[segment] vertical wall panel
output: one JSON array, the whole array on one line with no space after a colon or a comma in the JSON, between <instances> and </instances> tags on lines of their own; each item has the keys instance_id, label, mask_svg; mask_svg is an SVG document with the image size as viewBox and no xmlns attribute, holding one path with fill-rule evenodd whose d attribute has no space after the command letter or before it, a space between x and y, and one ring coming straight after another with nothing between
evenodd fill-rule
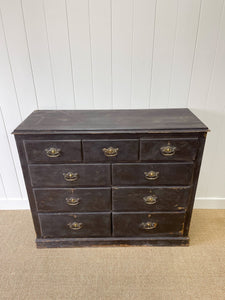
<instances>
[{"instance_id":1,"label":"vertical wall panel","mask_svg":"<svg viewBox=\"0 0 225 300\"><path fill-rule=\"evenodd\" d=\"M93 97L92 65L92 57L90 39L90 30L89 7L89 0L67 0L68 15L69 29L71 50L73 70L73 74L75 86L76 108L81 109L89 109L94 108Z\"/></svg>"},{"instance_id":2,"label":"vertical wall panel","mask_svg":"<svg viewBox=\"0 0 225 300\"><path fill-rule=\"evenodd\" d=\"M27 117L33 110L37 108L35 89L33 81L32 73L26 39L26 35L24 25L23 17L20 0L10 0L6 1L2 1L1 4L2 14L8 49L11 65L13 73L15 86L20 107L21 113L23 119Z\"/></svg>"},{"instance_id":3,"label":"vertical wall panel","mask_svg":"<svg viewBox=\"0 0 225 300\"><path fill-rule=\"evenodd\" d=\"M50 53L52 66L52 70L54 81L56 101L56 105L58 109L72 109L75 107L74 102L75 101L74 92L73 81L71 69L70 51L68 37L67 15L65 3L65 0L45 0L45 8L47 28L47 32L48 36Z\"/></svg>"},{"instance_id":4,"label":"vertical wall panel","mask_svg":"<svg viewBox=\"0 0 225 300\"><path fill-rule=\"evenodd\" d=\"M111 0L90 0L90 30L91 42L92 60L93 82L93 88L94 104L95 108L112 108L112 84L111 56Z\"/></svg>"},{"instance_id":5,"label":"vertical wall panel","mask_svg":"<svg viewBox=\"0 0 225 300\"><path fill-rule=\"evenodd\" d=\"M152 63L152 56L154 37L155 14L156 0L134 0L134 13L133 28L132 51L132 71L131 94L131 108L147 108L149 104L150 90L151 71Z\"/></svg>"},{"instance_id":6,"label":"vertical wall panel","mask_svg":"<svg viewBox=\"0 0 225 300\"><path fill-rule=\"evenodd\" d=\"M224 172L225 166L224 154L225 142L225 104L224 100L225 90L225 15L224 0L91 0L0 0L0 118L0 141L1 147L0 170L0 198L26 199L26 192L14 138L11 132L31 111L37 108L44 109L143 108L188 107L210 127L211 131L208 135L197 193L198 197L225 198Z\"/></svg>"},{"instance_id":7,"label":"vertical wall panel","mask_svg":"<svg viewBox=\"0 0 225 300\"><path fill-rule=\"evenodd\" d=\"M22 197L22 196L17 175L13 159L11 150L10 145L8 141L8 135L6 131L4 122L1 110L0 111L0 142L1 146L0 165L0 172L1 176L2 176L0 184L0 186L2 182L4 184L4 188L8 198L18 198Z\"/></svg>"},{"instance_id":8,"label":"vertical wall panel","mask_svg":"<svg viewBox=\"0 0 225 300\"><path fill-rule=\"evenodd\" d=\"M215 57L215 52L217 43L220 20L223 4L223 0L217 0L213 1L209 0L203 0L202 5L199 23L199 27L196 48L192 75L191 82L189 100L189 106L195 108L202 107L202 103L206 101L207 94L208 92L213 65Z\"/></svg>"},{"instance_id":9,"label":"vertical wall panel","mask_svg":"<svg viewBox=\"0 0 225 300\"><path fill-rule=\"evenodd\" d=\"M225 194L225 184L224 180L225 166L224 152L225 146L225 139L224 135L225 129L225 74L225 27L225 6L223 5L222 13L220 21L220 26L218 32L218 37L213 68L211 78L208 95L206 101L206 109L208 113L210 127L212 131L209 135L210 142L207 146L206 152L208 160L206 163L210 171L207 175L207 181L204 182L207 187L206 191L208 197L223 197ZM216 176L216 180L212 180L212 175ZM216 155L216 161L214 160Z\"/></svg>"},{"instance_id":10,"label":"vertical wall panel","mask_svg":"<svg viewBox=\"0 0 225 300\"><path fill-rule=\"evenodd\" d=\"M53 81L52 69L49 51L49 47L47 34L46 27L46 22L44 10L44 5L43 0L36 1L26 0L22 0L22 6L24 14L28 43L30 53L33 72L38 102L39 109L53 109L56 107L55 100L54 82Z\"/></svg>"},{"instance_id":11,"label":"vertical wall panel","mask_svg":"<svg viewBox=\"0 0 225 300\"><path fill-rule=\"evenodd\" d=\"M169 99L168 107L185 107L187 106L192 66L195 48L195 44L198 30L198 24L201 5L201 0L179 0L178 4L178 16L176 30L175 44L174 49L172 70L171 77Z\"/></svg>"},{"instance_id":12,"label":"vertical wall panel","mask_svg":"<svg viewBox=\"0 0 225 300\"><path fill-rule=\"evenodd\" d=\"M178 2L177 0L166 1L162 0L158 0L157 3L156 15L155 32L153 55L152 79L151 84L151 89L150 108L162 108L168 106L171 74L171 70L173 62L173 58L175 41L176 26L177 22Z\"/></svg>"},{"instance_id":13,"label":"vertical wall panel","mask_svg":"<svg viewBox=\"0 0 225 300\"><path fill-rule=\"evenodd\" d=\"M112 70L113 92L113 108L129 108L131 103L131 97L132 63L132 42L133 20L133 0L113 0L112 3Z\"/></svg>"},{"instance_id":14,"label":"vertical wall panel","mask_svg":"<svg viewBox=\"0 0 225 300\"><path fill-rule=\"evenodd\" d=\"M214 156L215 150L215 143L218 138L217 131L219 127L219 116L221 112L213 98L207 99L210 90L213 73L213 67L215 62L216 52L218 41L220 24L223 8L223 1L221 0L212 1L208 0L204 0L202 3L197 41L192 74L189 98L189 107L191 107L193 112L197 114L210 128L211 132L208 136L205 152L204 154L203 167L201 171L201 175L198 187L198 195L208 196L211 183L211 165L215 158Z\"/></svg>"},{"instance_id":15,"label":"vertical wall panel","mask_svg":"<svg viewBox=\"0 0 225 300\"><path fill-rule=\"evenodd\" d=\"M14 179L15 186L12 190L12 181L11 184L11 190L12 191L8 190L10 196L15 197L26 197L26 192L21 169L18 155L15 143L14 138L11 133L14 129L21 121L21 113L18 104L17 96L15 88L15 84L12 75L12 71L11 66L9 61L8 50L5 38L4 30L2 21L0 15L0 83L0 93L1 121L1 138L3 139L1 147L5 147L3 152L6 158L2 155L3 161L1 162L1 166L2 172L7 173L9 169L12 173L11 175ZM3 181L10 187L10 176L3 176ZM10 159L9 155L13 155L14 163L13 161L14 167L12 166L12 162ZM9 160L9 166L8 164L7 157ZM7 145L9 140L9 146ZM17 176L18 180L15 179Z\"/></svg>"},{"instance_id":16,"label":"vertical wall panel","mask_svg":"<svg viewBox=\"0 0 225 300\"><path fill-rule=\"evenodd\" d=\"M7 195L5 191L4 185L2 180L2 176L0 173L0 201L3 200L1 201L5 201L6 198L7 200Z\"/></svg>"}]
</instances>

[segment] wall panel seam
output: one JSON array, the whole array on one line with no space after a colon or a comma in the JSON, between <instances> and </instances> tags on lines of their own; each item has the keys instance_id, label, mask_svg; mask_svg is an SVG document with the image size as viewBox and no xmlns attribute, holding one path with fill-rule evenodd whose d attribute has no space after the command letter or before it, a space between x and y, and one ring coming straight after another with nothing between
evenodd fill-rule
<instances>
[{"instance_id":1,"label":"wall panel seam","mask_svg":"<svg viewBox=\"0 0 225 300\"><path fill-rule=\"evenodd\" d=\"M65 8L66 16L67 30L68 40L69 50L70 64L71 74L73 90L74 107L75 110L76 106L76 102L75 89L74 76L74 72L73 67L74 69L72 62L71 45L71 43L70 38L71 40L69 26L68 15L68 11L67 0L65 0Z\"/></svg>"},{"instance_id":2,"label":"wall panel seam","mask_svg":"<svg viewBox=\"0 0 225 300\"><path fill-rule=\"evenodd\" d=\"M1 173L0 175L0 181L2 185L4 195L6 199L8 199L7 195L4 184Z\"/></svg>"},{"instance_id":3,"label":"wall panel seam","mask_svg":"<svg viewBox=\"0 0 225 300\"><path fill-rule=\"evenodd\" d=\"M177 39L178 29L178 17L180 5L179 4L179 0L177 2L176 22L175 27L175 31L174 42L172 56L171 68L170 75L169 86L169 90L167 106L168 108L170 103L171 97L171 86L173 74L174 69L175 53L175 48Z\"/></svg>"},{"instance_id":4,"label":"wall panel seam","mask_svg":"<svg viewBox=\"0 0 225 300\"><path fill-rule=\"evenodd\" d=\"M55 85L55 81L53 69L52 62L51 52L49 38L47 23L47 20L45 7L44 0L43 1L43 5L42 9L43 7L44 22L46 34L47 40L48 55L49 59L50 69L51 76L54 96L55 101L55 105L56 109L58 108L57 103L56 92Z\"/></svg>"},{"instance_id":5,"label":"wall panel seam","mask_svg":"<svg viewBox=\"0 0 225 300\"><path fill-rule=\"evenodd\" d=\"M218 52L218 47L220 34L221 32L221 28L224 10L224 4L225 0L223 0L223 3L222 8L220 14L220 19L218 28L217 33L216 45L215 52L213 60L213 63L211 71L209 83L205 100L205 106L207 109L209 102L209 96L212 85L213 79L214 78L215 66L216 57Z\"/></svg>"},{"instance_id":6,"label":"wall panel seam","mask_svg":"<svg viewBox=\"0 0 225 300\"><path fill-rule=\"evenodd\" d=\"M112 48L113 32L112 33L113 29L113 26L112 21L113 23L112 14L112 1L114 0L110 0L110 34L111 52L110 54L111 58L110 56L111 62L111 71L110 69L111 73L111 107L113 110L113 59Z\"/></svg>"},{"instance_id":7,"label":"wall panel seam","mask_svg":"<svg viewBox=\"0 0 225 300\"><path fill-rule=\"evenodd\" d=\"M93 74L93 62L92 47L91 30L90 12L90 0L88 0L88 32L89 36L90 52L90 62L91 76L91 80L92 96L92 102L93 108L95 108L94 91Z\"/></svg>"},{"instance_id":8,"label":"wall panel seam","mask_svg":"<svg viewBox=\"0 0 225 300\"><path fill-rule=\"evenodd\" d=\"M10 71L11 76L13 84L17 104L20 117L21 122L22 120L22 114L20 108L17 92L15 82L12 66L10 58L8 46L6 36L3 20L2 13L1 9L0 11L0 17L2 25L3 32L3 36L5 43L5 44L7 55Z\"/></svg>"},{"instance_id":9,"label":"wall panel seam","mask_svg":"<svg viewBox=\"0 0 225 300\"><path fill-rule=\"evenodd\" d=\"M187 107L189 107L190 103L190 93L192 81L192 77L193 73L194 65L196 57L196 51L199 35L198 37L199 32L199 28L201 19L202 9L202 4L203 0L201 0L199 11L198 20L196 36L194 47L193 57L192 59L191 72L189 86L188 90L187 103Z\"/></svg>"},{"instance_id":10,"label":"wall panel seam","mask_svg":"<svg viewBox=\"0 0 225 300\"><path fill-rule=\"evenodd\" d=\"M134 50L133 52L134 44L134 1L136 0L132 0L132 17L131 15L132 20L132 24L131 27L132 25L131 31L132 29L131 40L131 65L130 82L130 102L129 107L133 106L132 105L133 89L133 54Z\"/></svg>"},{"instance_id":11,"label":"wall panel seam","mask_svg":"<svg viewBox=\"0 0 225 300\"><path fill-rule=\"evenodd\" d=\"M17 170L14 159L11 147L9 140L8 134L7 131L5 122L4 117L0 106L0 114L2 119L5 132L5 134L9 148L10 154L12 161L16 177L16 179L18 186L21 197L22 197L23 194L21 188L18 175Z\"/></svg>"},{"instance_id":12,"label":"wall panel seam","mask_svg":"<svg viewBox=\"0 0 225 300\"><path fill-rule=\"evenodd\" d=\"M27 31L25 23L24 9L23 7L22 0L20 0L21 9L22 15L23 25L25 34L26 44L28 54L28 58L31 72L33 85L35 97L37 108L38 110L39 108L39 107L37 95L36 87L34 78L33 67L32 65L30 52L28 40L27 33Z\"/></svg>"},{"instance_id":13,"label":"wall panel seam","mask_svg":"<svg viewBox=\"0 0 225 300\"><path fill-rule=\"evenodd\" d=\"M152 42L152 47L151 64L150 76L150 80L149 87L150 85L149 94L149 100L148 107L149 109L151 105L151 101L152 85L153 69L154 57L155 41L155 32L156 22L157 6L157 1L159 0L155 0L155 6L154 23L153 35Z\"/></svg>"}]
</instances>

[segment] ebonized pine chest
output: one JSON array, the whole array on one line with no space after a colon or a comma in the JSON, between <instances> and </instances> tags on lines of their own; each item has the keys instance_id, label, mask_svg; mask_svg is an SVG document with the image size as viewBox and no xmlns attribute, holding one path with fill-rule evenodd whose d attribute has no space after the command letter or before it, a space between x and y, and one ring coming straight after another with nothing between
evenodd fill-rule
<instances>
[{"instance_id":1,"label":"ebonized pine chest","mask_svg":"<svg viewBox=\"0 0 225 300\"><path fill-rule=\"evenodd\" d=\"M205 140L208 129L189 109L147 109L145 110L45 110L34 111L14 132L22 167L27 190L34 224L37 237L36 241L37 247L65 247L95 245L189 245L188 233L202 157Z\"/></svg>"}]
</instances>

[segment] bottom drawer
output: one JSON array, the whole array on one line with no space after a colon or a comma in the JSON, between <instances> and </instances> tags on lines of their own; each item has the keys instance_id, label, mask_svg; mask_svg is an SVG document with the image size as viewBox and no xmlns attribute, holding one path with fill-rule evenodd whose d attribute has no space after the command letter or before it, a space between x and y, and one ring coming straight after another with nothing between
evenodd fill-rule
<instances>
[{"instance_id":1,"label":"bottom drawer","mask_svg":"<svg viewBox=\"0 0 225 300\"><path fill-rule=\"evenodd\" d=\"M181 213L150 213L152 214L146 213L113 213L113 235L119 237L123 237L134 236L138 237L143 236L159 235L168 236L181 236L183 233L185 214Z\"/></svg>"},{"instance_id":2,"label":"bottom drawer","mask_svg":"<svg viewBox=\"0 0 225 300\"><path fill-rule=\"evenodd\" d=\"M40 213L39 216L41 226L42 236L44 238L51 238L55 237L59 238L90 237L96 237L111 236L111 213L95 213L89 214L79 213L75 214L67 213L54 213L48 214L44 213Z\"/></svg>"}]
</instances>

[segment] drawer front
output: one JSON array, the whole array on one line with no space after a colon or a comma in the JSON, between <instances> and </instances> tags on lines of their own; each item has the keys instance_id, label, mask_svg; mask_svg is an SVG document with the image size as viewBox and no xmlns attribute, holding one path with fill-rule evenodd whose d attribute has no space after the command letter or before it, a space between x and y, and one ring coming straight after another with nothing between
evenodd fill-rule
<instances>
[{"instance_id":1,"label":"drawer front","mask_svg":"<svg viewBox=\"0 0 225 300\"><path fill-rule=\"evenodd\" d=\"M185 139L177 138L171 139L142 139L140 142L140 157L142 161L153 160L153 161L157 160L170 161L191 161L195 160L197 154L198 146L198 139L196 138Z\"/></svg>"},{"instance_id":2,"label":"drawer front","mask_svg":"<svg viewBox=\"0 0 225 300\"><path fill-rule=\"evenodd\" d=\"M97 161L102 162L113 161L111 162L118 161L138 161L139 140L135 139L127 139L125 140L83 140L83 156L85 162L90 161Z\"/></svg>"},{"instance_id":3,"label":"drawer front","mask_svg":"<svg viewBox=\"0 0 225 300\"><path fill-rule=\"evenodd\" d=\"M99 165L101 164L65 164L63 165L30 165L29 170L33 187L59 187L63 186L67 187L82 186L105 186L110 185L110 164Z\"/></svg>"},{"instance_id":4,"label":"drawer front","mask_svg":"<svg viewBox=\"0 0 225 300\"><path fill-rule=\"evenodd\" d=\"M192 180L193 166L193 162L187 163L160 163L126 164L116 164L112 165L112 179L113 185L151 185L149 186L158 185L190 185Z\"/></svg>"},{"instance_id":5,"label":"drawer front","mask_svg":"<svg viewBox=\"0 0 225 300\"><path fill-rule=\"evenodd\" d=\"M72 140L68 141L56 140L28 140L24 142L27 158L29 163L50 163L73 162L78 162L82 160L81 151L81 140Z\"/></svg>"},{"instance_id":6,"label":"drawer front","mask_svg":"<svg viewBox=\"0 0 225 300\"><path fill-rule=\"evenodd\" d=\"M64 188L66 189L34 189L34 192L38 211L41 212L74 212L103 211L107 211L111 210L111 188L80 188L70 189Z\"/></svg>"},{"instance_id":7,"label":"drawer front","mask_svg":"<svg viewBox=\"0 0 225 300\"><path fill-rule=\"evenodd\" d=\"M185 215L181 213L158 213L160 214L154 213L149 214L147 213L113 213L113 235L122 237L122 236L126 237L131 236L149 236L153 235L174 236L181 236L183 233L183 227Z\"/></svg>"},{"instance_id":8,"label":"drawer front","mask_svg":"<svg viewBox=\"0 0 225 300\"><path fill-rule=\"evenodd\" d=\"M89 237L96 237L111 236L111 213L87 214L71 214L67 213L63 214L45 214L40 213L39 216L41 226L42 236L45 238L52 238L56 237L58 238Z\"/></svg>"},{"instance_id":9,"label":"drawer front","mask_svg":"<svg viewBox=\"0 0 225 300\"><path fill-rule=\"evenodd\" d=\"M112 192L112 203L114 211L177 211L186 209L188 201L191 188L189 187L174 187L168 188L164 187L160 188L150 188L152 189L146 187L142 188L134 187L113 187Z\"/></svg>"}]
</instances>

